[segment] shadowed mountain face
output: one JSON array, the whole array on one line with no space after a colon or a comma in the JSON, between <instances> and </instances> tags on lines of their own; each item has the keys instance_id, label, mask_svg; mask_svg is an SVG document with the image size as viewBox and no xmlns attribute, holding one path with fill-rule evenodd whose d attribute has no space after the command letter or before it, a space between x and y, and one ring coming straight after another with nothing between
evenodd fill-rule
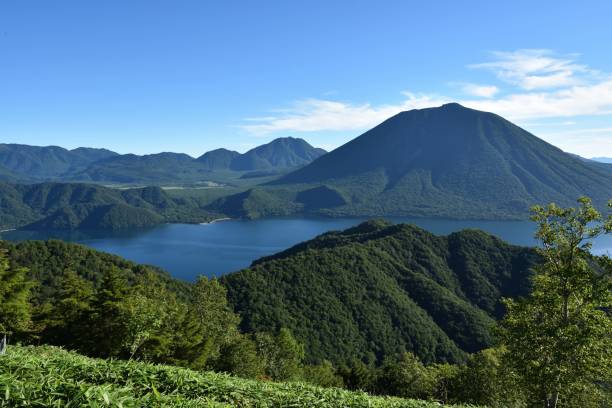
<instances>
[{"instance_id":1,"label":"shadowed mountain face","mask_svg":"<svg viewBox=\"0 0 612 408\"><path fill-rule=\"evenodd\" d=\"M434 215L456 217L479 217L487 218L524 216L531 205L552 202L564 205L573 204L578 197L584 195L591 196L599 206L612 197L612 176L603 166L581 160L547 143L495 114L469 109L457 104L449 104L441 107L403 112L389 119L348 143L307 165L275 181L274 185L325 184L336 188L351 199L345 212L355 214ZM441 203L448 209L441 213Z\"/></svg>"},{"instance_id":2,"label":"shadowed mountain face","mask_svg":"<svg viewBox=\"0 0 612 408\"><path fill-rule=\"evenodd\" d=\"M423 361L459 361L465 356L464 352L474 352L490 345L492 340L489 330L494 321L502 315L501 298L524 295L528 292L530 269L538 260L533 249L513 246L481 231L467 230L439 237L412 225L392 225L378 221L371 221L341 232L329 232L278 254L255 261L251 267L220 278L227 288L230 301L242 318L243 329L248 331L273 330L286 326L305 344L312 359L329 359L337 363L347 363L355 359L382 361L386 357L407 351L415 352Z\"/></svg>"}]
</instances>

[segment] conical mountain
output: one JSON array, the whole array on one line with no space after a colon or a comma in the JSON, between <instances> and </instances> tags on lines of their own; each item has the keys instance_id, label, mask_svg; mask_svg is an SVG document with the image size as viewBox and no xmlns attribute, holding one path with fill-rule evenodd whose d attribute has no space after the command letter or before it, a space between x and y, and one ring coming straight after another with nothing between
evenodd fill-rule
<instances>
[{"instance_id":1,"label":"conical mountain","mask_svg":"<svg viewBox=\"0 0 612 408\"><path fill-rule=\"evenodd\" d=\"M497 115L467 108L454 103L435 108L406 111L392 117L348 143L321 157L310 164L285 176L273 184L279 185L296 184L324 184L337 190L349 199L349 204L333 211L338 213L366 215L378 214L450 217L455 218L478 218L523 217L531 205L552 202L564 205L574 204L578 196L587 195L602 207L612 196L612 178L609 172L599 166L581 160L544 141Z\"/></svg>"},{"instance_id":2,"label":"conical mountain","mask_svg":"<svg viewBox=\"0 0 612 408\"><path fill-rule=\"evenodd\" d=\"M322 149L313 147L304 140L299 138L287 137L275 139L269 143L259 146L233 159L230 166L232 170L244 171L255 170L261 170L275 168L287 168L306 165L327 152Z\"/></svg>"}]
</instances>

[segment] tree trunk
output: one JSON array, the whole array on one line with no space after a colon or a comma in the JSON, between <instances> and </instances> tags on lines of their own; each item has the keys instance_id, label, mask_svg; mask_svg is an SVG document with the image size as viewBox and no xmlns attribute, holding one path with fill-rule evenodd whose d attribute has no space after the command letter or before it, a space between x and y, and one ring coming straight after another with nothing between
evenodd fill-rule
<instances>
[{"instance_id":1,"label":"tree trunk","mask_svg":"<svg viewBox=\"0 0 612 408\"><path fill-rule=\"evenodd\" d=\"M556 408L558 403L559 393L556 391L546 397L545 404L545 408Z\"/></svg>"}]
</instances>

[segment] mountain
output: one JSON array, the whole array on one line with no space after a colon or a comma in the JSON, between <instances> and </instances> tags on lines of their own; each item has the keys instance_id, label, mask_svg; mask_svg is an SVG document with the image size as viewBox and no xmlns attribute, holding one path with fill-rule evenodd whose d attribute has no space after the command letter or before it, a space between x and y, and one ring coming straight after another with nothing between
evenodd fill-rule
<instances>
[{"instance_id":1,"label":"mountain","mask_svg":"<svg viewBox=\"0 0 612 408\"><path fill-rule=\"evenodd\" d=\"M150 183L186 181L196 180L209 171L187 154L165 152L161 153L140 156L132 154L119 155L95 162L82 171L70 175L70 181L86 181L124 183Z\"/></svg>"},{"instance_id":2,"label":"mountain","mask_svg":"<svg viewBox=\"0 0 612 408\"><path fill-rule=\"evenodd\" d=\"M563 205L571 205L582 195L590 196L597 205L603 206L612 196L612 178L609 171L596 163L585 162L551 145L495 114L466 108L458 104L448 104L441 107L407 111L392 117L348 143L271 183L271 187L299 190L323 185L336 190L348 200L348 204L328 210L331 215L399 215L459 218L525 218L531 205L553 202Z\"/></svg>"},{"instance_id":3,"label":"mountain","mask_svg":"<svg viewBox=\"0 0 612 408\"><path fill-rule=\"evenodd\" d=\"M302 139L289 137L284 138L278 138L268 143L252 149L243 154L225 149L217 149L206 153L196 160L203 164L207 169L214 170L255 171L275 171L303 166L311 162L327 152L322 149L313 147Z\"/></svg>"},{"instance_id":4,"label":"mountain","mask_svg":"<svg viewBox=\"0 0 612 408\"><path fill-rule=\"evenodd\" d=\"M80 170L92 163L96 161L115 156L118 154L105 149L79 148L73 150L69 150L55 146L49 146L43 147L18 144L0 144L0 166L13 173L15 176L27 179L45 179L63 176L68 173Z\"/></svg>"},{"instance_id":5,"label":"mountain","mask_svg":"<svg viewBox=\"0 0 612 408\"><path fill-rule=\"evenodd\" d=\"M118 190L95 185L62 183L16 184L0 183L0 228L42 229L115 229L151 226L166 222L201 222L209 219L212 215L189 200L174 199L159 187L152 187Z\"/></svg>"},{"instance_id":6,"label":"mountain","mask_svg":"<svg viewBox=\"0 0 612 408\"><path fill-rule=\"evenodd\" d=\"M236 179L245 174L244 179L277 176L295 168L307 164L326 152L321 149L314 148L302 139L288 138L279 138L267 144L255 148L243 154L225 149L218 149L208 152L196 159L186 154L166 152L146 155L125 154L121 155L106 149L80 148L69 150L55 146L44 147L12 144L0 144L0 180L10 182L31 182L50 181L148 184L169 183L199 183L216 179L213 172L220 171L233 174Z\"/></svg>"},{"instance_id":7,"label":"mountain","mask_svg":"<svg viewBox=\"0 0 612 408\"><path fill-rule=\"evenodd\" d=\"M240 156L240 153L226 149L222 148L207 152L198 158L197 157L197 161L203 165L203 167L209 170L226 170L230 168L232 162L236 157Z\"/></svg>"},{"instance_id":8,"label":"mountain","mask_svg":"<svg viewBox=\"0 0 612 408\"><path fill-rule=\"evenodd\" d=\"M591 160L599 162L604 163L612 164L612 158L606 157L595 157L591 158Z\"/></svg>"},{"instance_id":9,"label":"mountain","mask_svg":"<svg viewBox=\"0 0 612 408\"><path fill-rule=\"evenodd\" d=\"M222 277L221 281L228 289L228 298L242 318L242 328L246 331L273 330L287 326L306 347L308 356L315 360L329 359L335 363L347 363L358 358L380 363L384 358L406 351L413 351L425 362L462 360L467 352L479 350L490 345L492 341L489 328L502 313L501 298L523 295L528 293L530 270L538 258L532 249L509 245L495 237L477 230L467 230L439 237L412 225L393 225L380 221L371 221L341 232L330 232L280 253L257 261L249 268Z\"/></svg>"},{"instance_id":10,"label":"mountain","mask_svg":"<svg viewBox=\"0 0 612 408\"><path fill-rule=\"evenodd\" d=\"M238 171L264 170L262 169L299 167L307 164L326 153L323 149L313 147L302 139L289 137L284 138L278 138L269 143L254 148L241 155L236 157L231 162L230 169Z\"/></svg>"}]
</instances>

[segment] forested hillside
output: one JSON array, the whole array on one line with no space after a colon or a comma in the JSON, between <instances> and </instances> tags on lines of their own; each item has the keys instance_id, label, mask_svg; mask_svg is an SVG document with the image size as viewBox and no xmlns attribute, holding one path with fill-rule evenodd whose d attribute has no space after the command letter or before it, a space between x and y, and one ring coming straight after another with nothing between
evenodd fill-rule
<instances>
[{"instance_id":1,"label":"forested hillside","mask_svg":"<svg viewBox=\"0 0 612 408\"><path fill-rule=\"evenodd\" d=\"M330 232L273 256L256 261L250 268L222 277L221 281L227 287L230 301L242 318L242 328L246 331L272 330L286 326L305 344L308 357L314 361L329 359L336 363L347 363L356 358L380 364L386 357L409 351L414 353L425 362L444 361L461 362L468 352L475 352L492 344L490 326L502 315L501 298L528 294L530 270L538 258L532 249L513 246L481 231L467 230L445 236L436 236L412 225L391 225L384 222L371 221L341 232Z\"/></svg>"},{"instance_id":2,"label":"forested hillside","mask_svg":"<svg viewBox=\"0 0 612 408\"><path fill-rule=\"evenodd\" d=\"M95 185L62 183L18 184L0 183L0 228L49 229L75 229L79 228L100 229L115 229L152 226L165 222L202 222L210 219L212 213L202 208L197 201L184 198L174 198L158 187L152 187L118 190Z\"/></svg>"},{"instance_id":3,"label":"forested hillside","mask_svg":"<svg viewBox=\"0 0 612 408\"><path fill-rule=\"evenodd\" d=\"M199 184L214 181L239 178L244 172L263 171L279 174L307 164L326 153L323 149L315 148L302 139L288 137L275 139L269 143L254 148L242 154L224 149L217 149L206 153L196 159L186 154L166 152L145 155L127 154L122 155L105 149L79 148L70 150L55 146L35 146L12 144L0 144L0 181L16 182L58 181L65 182L88 182L126 184Z\"/></svg>"}]
</instances>

